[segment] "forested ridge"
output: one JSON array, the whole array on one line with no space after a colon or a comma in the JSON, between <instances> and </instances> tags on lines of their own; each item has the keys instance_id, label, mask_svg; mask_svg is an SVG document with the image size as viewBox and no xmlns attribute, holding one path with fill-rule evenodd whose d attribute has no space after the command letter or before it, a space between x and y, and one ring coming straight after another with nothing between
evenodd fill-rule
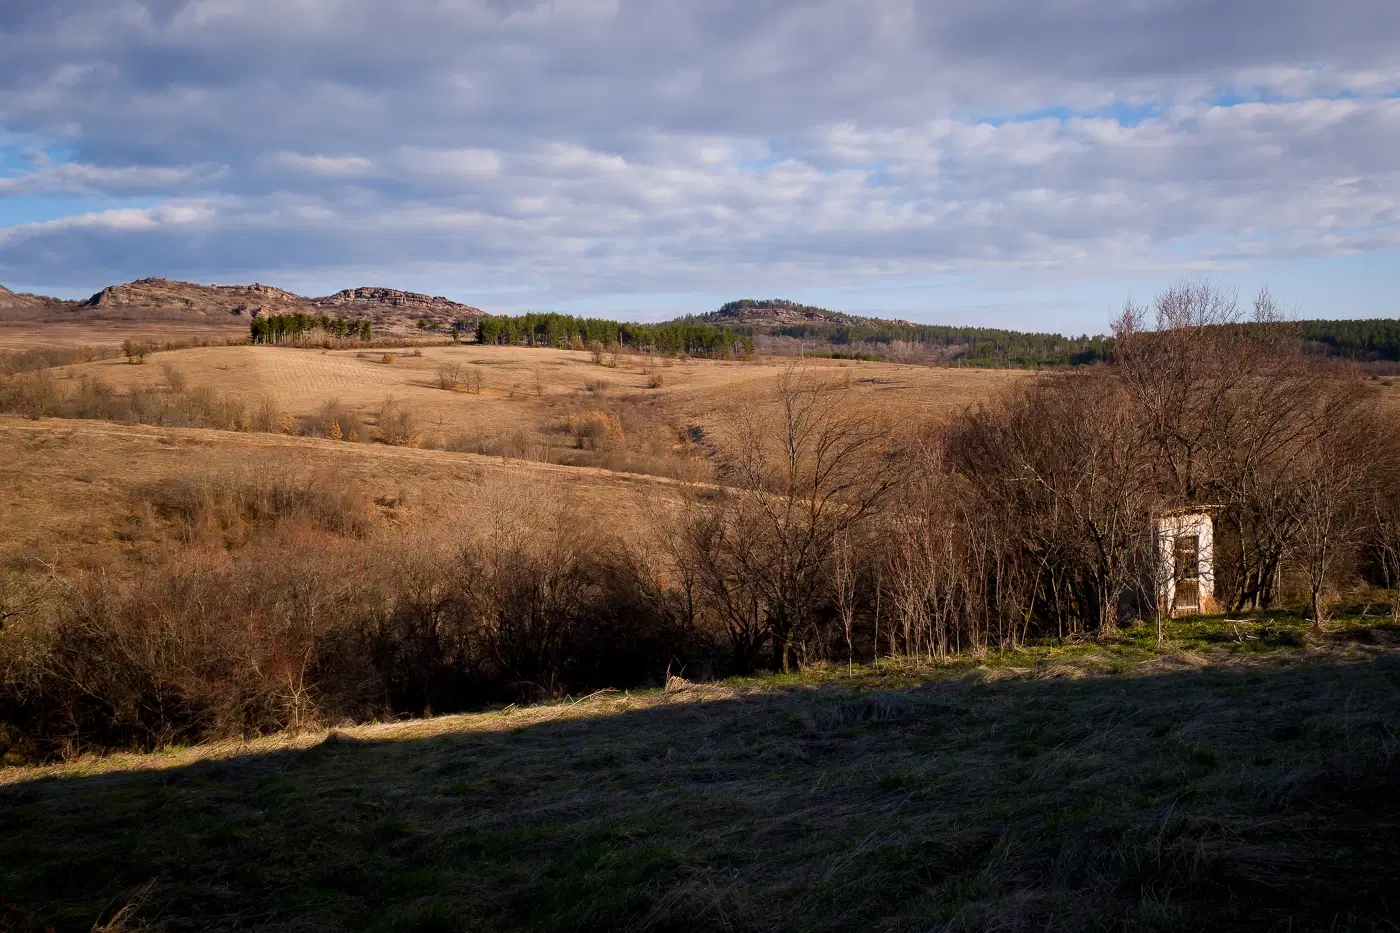
<instances>
[{"instance_id":1,"label":"forested ridge","mask_svg":"<svg viewBox=\"0 0 1400 933\"><path fill-rule=\"evenodd\" d=\"M541 313L483 318L477 325L477 339L481 343L557 347L597 344L661 353L716 357L746 356L762 345L792 344L807 355L828 355L875 359L903 359L920 350L934 352L937 362L987 366L1038 367L1073 367L1106 361L1113 351L1112 335L1068 335L973 326L925 324L852 315L781 299L742 299L726 303L717 311L656 324L627 323L606 319ZM1268 325L1293 330L1306 347L1317 353L1367 361L1400 361L1400 319L1308 320Z\"/></svg>"},{"instance_id":2,"label":"forested ridge","mask_svg":"<svg viewBox=\"0 0 1400 933\"><path fill-rule=\"evenodd\" d=\"M517 316L492 316L478 321L476 335L478 343L487 344L565 348L574 347L581 349L587 345L618 346L644 352L648 351L671 355L683 354L716 358L751 356L754 347L752 339L744 334L689 319L653 324L626 323L608 319L578 317L554 313L528 313Z\"/></svg>"}]
</instances>

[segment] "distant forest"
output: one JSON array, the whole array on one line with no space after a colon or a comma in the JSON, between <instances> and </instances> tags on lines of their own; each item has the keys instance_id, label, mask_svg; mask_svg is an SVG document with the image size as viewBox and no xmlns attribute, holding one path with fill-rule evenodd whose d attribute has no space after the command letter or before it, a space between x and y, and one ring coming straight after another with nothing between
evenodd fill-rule
<instances>
[{"instance_id":1,"label":"distant forest","mask_svg":"<svg viewBox=\"0 0 1400 933\"><path fill-rule=\"evenodd\" d=\"M922 354L933 362L996 367L1074 367L1109 360L1114 339L1101 335L1068 336L1050 333L1031 333L995 328L923 324L854 316L788 301L743 299L727 303L716 313L655 324L622 323L613 320L544 313L482 318L475 327L478 342L488 344L558 347L582 345L618 346L645 352L724 358L750 356L757 345L773 351L845 358L909 360ZM1297 335L1319 353L1364 361L1400 361L1400 319L1335 321L1315 320L1296 322ZM828 321L725 323L724 316L769 310L825 315Z\"/></svg>"},{"instance_id":2,"label":"distant forest","mask_svg":"<svg viewBox=\"0 0 1400 933\"><path fill-rule=\"evenodd\" d=\"M1400 319L1371 319L1367 320L1342 320L1336 321L1318 320L1302 321L1299 325L1300 339L1325 347L1329 354L1365 361L1400 361Z\"/></svg>"},{"instance_id":3,"label":"distant forest","mask_svg":"<svg viewBox=\"0 0 1400 933\"><path fill-rule=\"evenodd\" d=\"M1044 333L1027 333L991 328L912 324L864 319L857 323L805 323L772 325L735 325L731 329L751 337L772 336L827 344L836 355L872 356L878 358L888 355L880 351L902 343L952 352L951 359L974 365L1011 366L1076 366L1105 360L1112 340L1098 335L1073 337ZM858 347L855 353L841 351Z\"/></svg>"},{"instance_id":4,"label":"distant forest","mask_svg":"<svg viewBox=\"0 0 1400 933\"><path fill-rule=\"evenodd\" d=\"M261 315L252 319L250 323L250 334L252 342L256 344L296 343L310 335L367 341L371 339L372 329L369 321L350 321L345 318L295 313L276 315Z\"/></svg>"},{"instance_id":5,"label":"distant forest","mask_svg":"<svg viewBox=\"0 0 1400 933\"><path fill-rule=\"evenodd\" d=\"M650 351L668 355L684 354L714 358L744 357L753 354L754 344L750 337L732 330L690 320L651 324L624 323L607 319L576 317L553 313L531 313L517 316L495 316L483 318L477 324L476 341L485 344L568 348L592 345L619 346L642 352Z\"/></svg>"}]
</instances>

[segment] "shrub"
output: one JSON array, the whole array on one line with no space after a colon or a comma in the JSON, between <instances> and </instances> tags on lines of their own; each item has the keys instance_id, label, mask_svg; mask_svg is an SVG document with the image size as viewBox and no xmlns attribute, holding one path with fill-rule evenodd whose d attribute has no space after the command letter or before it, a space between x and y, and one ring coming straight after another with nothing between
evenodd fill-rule
<instances>
[{"instance_id":1,"label":"shrub","mask_svg":"<svg viewBox=\"0 0 1400 933\"><path fill-rule=\"evenodd\" d=\"M462 385L463 377L463 365L459 362L443 362L437 366L438 383L440 388L454 391Z\"/></svg>"},{"instance_id":2,"label":"shrub","mask_svg":"<svg viewBox=\"0 0 1400 933\"><path fill-rule=\"evenodd\" d=\"M146 343L133 340L129 338L123 341L122 350L127 359L129 364L141 364L145 362L145 358L150 351L150 346Z\"/></svg>"},{"instance_id":3,"label":"shrub","mask_svg":"<svg viewBox=\"0 0 1400 933\"><path fill-rule=\"evenodd\" d=\"M306 419L304 423L304 432L316 436L353 442L367 438L367 433L363 420L358 410L344 406L339 400L332 400L325 403L316 414Z\"/></svg>"},{"instance_id":4,"label":"shrub","mask_svg":"<svg viewBox=\"0 0 1400 933\"><path fill-rule=\"evenodd\" d=\"M391 397L385 399L378 416L377 428L379 441L389 445L415 447L420 446L422 439L417 427L415 417Z\"/></svg>"},{"instance_id":5,"label":"shrub","mask_svg":"<svg viewBox=\"0 0 1400 933\"><path fill-rule=\"evenodd\" d=\"M616 415L598 410L591 410L570 416L567 425L574 437L576 446L581 449L608 449L621 442L624 437L623 429Z\"/></svg>"},{"instance_id":6,"label":"shrub","mask_svg":"<svg viewBox=\"0 0 1400 933\"><path fill-rule=\"evenodd\" d=\"M180 393L185 391L187 387L187 380L184 374L173 365L167 362L162 365L161 369L167 385L171 392Z\"/></svg>"}]
</instances>

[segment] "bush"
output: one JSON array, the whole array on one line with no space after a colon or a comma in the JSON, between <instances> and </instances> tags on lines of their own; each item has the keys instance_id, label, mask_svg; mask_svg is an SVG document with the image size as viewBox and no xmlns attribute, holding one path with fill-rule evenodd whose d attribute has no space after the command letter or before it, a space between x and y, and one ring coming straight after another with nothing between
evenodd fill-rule
<instances>
[{"instance_id":1,"label":"bush","mask_svg":"<svg viewBox=\"0 0 1400 933\"><path fill-rule=\"evenodd\" d=\"M463 365L459 362L445 362L438 365L437 370L438 383L440 388L454 391L462 385L463 377Z\"/></svg>"},{"instance_id":2,"label":"bush","mask_svg":"<svg viewBox=\"0 0 1400 933\"><path fill-rule=\"evenodd\" d=\"M145 358L151 350L150 345L144 342L137 341L130 339L123 340L122 350L127 359L129 364L141 364L145 362Z\"/></svg>"},{"instance_id":3,"label":"bush","mask_svg":"<svg viewBox=\"0 0 1400 933\"><path fill-rule=\"evenodd\" d=\"M617 415L597 410L590 410L570 416L567 423L568 429L574 437L576 446L581 449L606 450L621 442L625 436Z\"/></svg>"},{"instance_id":4,"label":"bush","mask_svg":"<svg viewBox=\"0 0 1400 933\"><path fill-rule=\"evenodd\" d=\"M304 521L322 529L339 534L361 536L369 532L375 511L369 497L358 484L334 475L296 475L278 463L222 475L193 475L145 487L138 492L139 504L149 504L157 516L174 523L181 540L235 544L245 542L254 530L285 522Z\"/></svg>"},{"instance_id":5,"label":"bush","mask_svg":"<svg viewBox=\"0 0 1400 933\"><path fill-rule=\"evenodd\" d=\"M401 406L397 401L391 397L385 399L378 416L377 428L379 440L387 445L416 447L421 445L422 439L416 425L416 420L412 414Z\"/></svg>"},{"instance_id":6,"label":"bush","mask_svg":"<svg viewBox=\"0 0 1400 933\"><path fill-rule=\"evenodd\" d=\"M303 433L326 438L353 442L368 438L366 427L358 410L346 407L338 400L332 400L325 403L318 413L306 419L303 424Z\"/></svg>"},{"instance_id":7,"label":"bush","mask_svg":"<svg viewBox=\"0 0 1400 933\"><path fill-rule=\"evenodd\" d=\"M341 514L338 498L325 501L326 487L290 478L229 482L188 478L168 491L149 489L159 511L191 526L226 527L256 515L270 516L238 551L187 545L133 577L95 572L66 579L44 611L0 627L0 757L51 757L82 749L141 749L395 715L464 710L488 703L659 681L668 664L687 665L708 650L641 556L596 533L566 509L504 516L461 544L375 535L359 541L331 516ZM298 521L306 513L320 514L315 524Z\"/></svg>"}]
</instances>

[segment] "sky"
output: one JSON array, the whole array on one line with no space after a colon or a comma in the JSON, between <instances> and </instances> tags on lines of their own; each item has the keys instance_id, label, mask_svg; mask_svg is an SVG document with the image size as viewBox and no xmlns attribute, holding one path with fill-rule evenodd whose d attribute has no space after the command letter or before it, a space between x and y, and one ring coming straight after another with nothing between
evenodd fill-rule
<instances>
[{"instance_id":1,"label":"sky","mask_svg":"<svg viewBox=\"0 0 1400 933\"><path fill-rule=\"evenodd\" d=\"M1205 279L1246 296L1264 284L1299 317L1400 317L1400 2L1382 0L392 0L5 0L0 5L0 282L13 289L82 298L108 284L153 275L210 283L266 282L313 296L363 284L441 294L498 313L545 309L645 320L708 310L731 298L781 296L863 314L1074 333L1102 331L1126 299L1142 302L1181 279Z\"/></svg>"}]
</instances>

